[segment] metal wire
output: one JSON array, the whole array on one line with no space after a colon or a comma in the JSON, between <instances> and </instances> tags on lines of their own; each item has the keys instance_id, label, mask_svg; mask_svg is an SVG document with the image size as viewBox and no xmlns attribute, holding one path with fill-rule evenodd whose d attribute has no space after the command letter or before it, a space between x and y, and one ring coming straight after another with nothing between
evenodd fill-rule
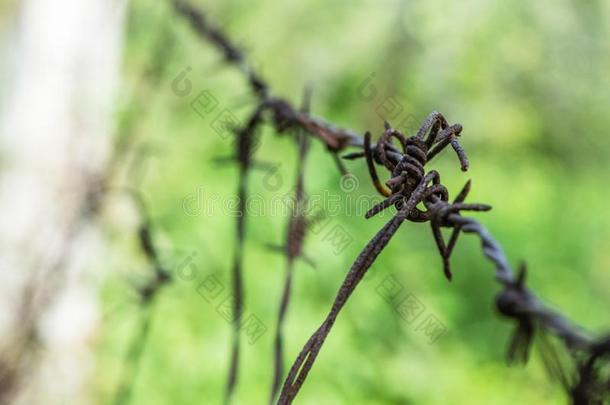
<instances>
[{"instance_id":1,"label":"metal wire","mask_svg":"<svg viewBox=\"0 0 610 405\"><path fill-rule=\"evenodd\" d=\"M209 22L204 13L183 0L171 0L178 14L183 16L203 40L209 42L221 51L226 62L235 66L245 75L252 91L258 99L259 109L272 113L269 121L279 134L297 126L320 140L334 155L350 146L360 149L343 156L347 159L365 158L375 187L380 193L388 198L367 213L367 218L394 206L398 212L368 243L354 262L340 288L327 316L321 325L305 344L290 370L281 391L278 404L290 404L304 382L339 313L364 275L404 221L417 222L430 222L435 240L441 256L446 277L451 278L449 259L461 232L474 234L479 237L483 253L495 266L496 278L503 288L495 301L500 314L513 320L518 326L509 347L509 356L526 359L534 333L549 333L560 339L570 351L579 369L579 374L574 383L567 381L570 396L574 404L603 403L597 398L607 398L610 394L610 383L600 374L598 363L607 358L610 348L607 339L592 338L590 334L568 321L561 313L546 306L525 284L525 269L515 275L501 247L482 224L473 219L460 215L460 211L485 211L491 209L488 205L463 203L470 189L470 181L452 202L448 201L448 190L440 183L440 176L436 171L424 172L424 165L450 145L457 154L462 171L468 170L469 161L457 138L463 129L460 124L450 125L440 113L434 112L425 121L415 136L408 138L386 124L386 130L376 145L371 144L370 135L362 137L355 131L340 128L331 123L294 108L290 102L273 96L270 86L248 63L242 51L218 28ZM384 188L376 172L375 164L382 164L392 176ZM447 243L442 239L441 227L451 228L453 232ZM392 144L393 138L400 143L398 148ZM416 208L422 202L427 210Z\"/></svg>"}]
</instances>

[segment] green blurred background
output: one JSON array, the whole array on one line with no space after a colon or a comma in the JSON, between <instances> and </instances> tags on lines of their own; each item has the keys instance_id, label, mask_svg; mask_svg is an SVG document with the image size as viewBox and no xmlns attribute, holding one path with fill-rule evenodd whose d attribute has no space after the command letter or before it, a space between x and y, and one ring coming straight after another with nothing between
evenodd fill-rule
<instances>
[{"instance_id":1,"label":"green blurred background","mask_svg":"<svg viewBox=\"0 0 610 405\"><path fill-rule=\"evenodd\" d=\"M610 2L600 0L466 1L225 1L196 2L243 47L276 93L298 104L306 84L313 88L312 112L342 126L379 135L383 122L377 107L392 96L404 108L394 126L406 119L413 130L432 110L442 111L450 122L463 124L462 143L472 161L469 173L461 173L454 153L448 150L432 162L453 196L468 178L474 179L470 201L490 203L494 211L477 216L503 245L513 265L527 260L530 286L548 302L588 329L600 333L609 327L610 283L609 140L606 129L610 124ZM232 154L232 141L216 134L210 123L224 107L243 120L254 105L243 78L232 68L223 65L215 49L199 40L165 2L134 1L129 5L120 103L117 112L117 138L134 140L137 154L116 180L140 188L149 204L166 265L172 268L194 252L195 281L178 279L162 292L156 304L151 332L133 393L132 404L214 404L222 402L228 366L230 325L195 289L206 276L215 275L228 288L236 218L225 211L186 213L183 205L200 190L220 202L234 199L238 172L234 165L218 165L213 158ZM463 237L453 257L454 282L446 282L429 227L412 223L404 224L343 310L295 404L469 404L566 403L561 389L549 381L536 354L526 368L505 366L505 349L513 325L497 316L492 303L497 292L492 266L484 260L476 237ZM287 361L291 362L324 318L353 259L389 216L367 220L352 209L354 199L376 195L362 161L346 162L360 183L348 193L340 188L340 175L322 145L314 140L307 169L306 192L341 196L339 208L330 217L352 240L339 254L322 232L308 238L305 250L317 263L315 270L301 261L296 266L293 295L285 329ZM271 382L274 325L285 271L285 259L264 246L283 242L287 218L284 212L248 216L244 272L247 311L259 317L269 330L251 346L244 340L235 404L266 404ZM96 377L92 388L102 403L110 403L116 389L126 348L140 313L130 284L146 277L146 267L130 225L109 212L107 231L115 246L106 262L110 275L103 289L104 320L98 343ZM265 127L256 159L279 164L272 188L268 172L252 172L249 189L269 202L289 193L294 181L296 158L294 140ZM404 321L375 289L392 274L446 326L448 332L431 345L416 325ZM202 117L189 104L205 89L220 103L214 112ZM172 81L188 66L192 90L182 97L172 89Z\"/></svg>"}]
</instances>

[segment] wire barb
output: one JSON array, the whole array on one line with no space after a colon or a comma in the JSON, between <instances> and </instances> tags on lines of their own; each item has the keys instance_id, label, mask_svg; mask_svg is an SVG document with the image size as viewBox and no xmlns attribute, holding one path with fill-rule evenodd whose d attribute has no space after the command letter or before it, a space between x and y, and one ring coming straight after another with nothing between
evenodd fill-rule
<instances>
[{"instance_id":1,"label":"wire barb","mask_svg":"<svg viewBox=\"0 0 610 405\"><path fill-rule=\"evenodd\" d=\"M258 97L261 116L263 110L271 112L271 123L278 134L293 128L299 128L322 141L331 153L336 154L349 147L357 147L358 151L346 154L342 158L350 160L365 158L375 188L387 199L367 213L367 219L393 206L398 212L370 241L353 264L338 292L327 318L307 342L289 372L279 397L278 404L290 404L299 391L341 309L363 276L403 222L430 222L434 238L443 261L443 270L448 280L453 276L448 262L461 233L473 233L479 237L484 255L496 266L496 279L504 288L498 299L501 314L516 321L517 328L509 346L509 358L523 361L528 358L534 328L540 336L550 333L563 342L570 351L585 356L580 365L578 383L561 376L561 367L552 355L545 355L547 367L566 385L570 385L570 394L575 404L602 403L600 398L610 397L610 382L600 373L598 363L605 359L607 366L610 348L607 340L595 339L568 321L559 313L546 307L525 285L525 270L516 277L501 247L483 226L474 219L460 215L461 211L486 211L492 208L486 205L463 203L471 186L469 181L451 204L448 200L448 190L441 184L439 174L434 171L425 174L424 166L450 144L457 156L462 171L467 171L470 164L466 154L458 140L463 129L459 124L449 125L441 113L433 112L428 116L415 136L407 138L385 122L385 130L375 146L352 130L343 129L295 108L286 100L272 96L271 87L247 62L243 52L219 29L209 24L204 14L183 0L172 0L176 11L188 21L198 35L221 51L226 62L237 67L246 77L253 93ZM383 165L392 175L386 184L390 192L380 183L374 168L375 164ZM440 228L452 228L450 240L445 244ZM245 184L242 171L239 190ZM238 222L238 235L243 235L243 229ZM398 140L398 148L391 143ZM422 203L426 210L418 208Z\"/></svg>"},{"instance_id":2,"label":"wire barb","mask_svg":"<svg viewBox=\"0 0 610 405\"><path fill-rule=\"evenodd\" d=\"M404 220L415 222L430 222L436 244L443 261L444 274L449 279L453 278L448 260L461 232L477 234L481 240L484 254L496 265L496 278L505 288L496 301L500 314L515 320L517 325L510 342L507 356L511 362L527 362L536 329L541 340L540 350L545 366L551 375L571 392L573 399L578 395L598 395L601 386L605 396L610 394L610 385L598 372L592 377L586 365L581 366L581 381L586 381L582 387L574 385L557 353L549 343L544 340L547 333L551 333L563 341L568 349L588 353L593 341L589 336L573 325L557 312L548 308L525 287L525 266L515 276L501 248L482 225L472 218L460 216L460 211L488 211L491 207L484 204L469 204L463 203L471 188L471 181L467 182L454 200L450 204L447 190L440 182L440 175L434 170L424 175L424 166L427 161L451 142L445 141L456 132L446 128L462 128L458 125L449 126L440 113L432 113L415 136L405 139L387 124L385 130L376 147L379 160L393 175L387 183L393 194L365 214L368 218L392 206L398 210L395 216L382 228L362 251L350 269L325 320L308 341L294 363L284 384L278 404L283 405L292 403L312 367L314 362L340 311L364 275ZM400 140L403 153L400 159L391 159L384 153L391 145L391 138ZM448 227L453 229L449 242L445 244L440 227ZM462 169L468 168L466 155L462 149L458 154ZM373 161L366 145L370 142L365 135L365 156L368 163ZM369 168L374 185L377 173ZM416 207L420 202L426 207L425 212ZM433 146L434 153L426 152L429 146Z\"/></svg>"},{"instance_id":3,"label":"wire barb","mask_svg":"<svg viewBox=\"0 0 610 405\"><path fill-rule=\"evenodd\" d=\"M307 202L304 186L305 163L309 149L310 140L303 130L299 129L295 134L295 140L297 144L297 172L294 190L294 204L292 213L288 220L286 235L285 252L287 266L283 289L280 300L274 345L274 370L270 398L270 404L274 403L277 397L284 372L283 326L290 301L293 281L294 261L299 258L307 259L302 250L307 231L314 219L309 219L304 215ZM302 110L305 112L309 110L310 104L310 93L306 91L304 97Z\"/></svg>"}]
</instances>

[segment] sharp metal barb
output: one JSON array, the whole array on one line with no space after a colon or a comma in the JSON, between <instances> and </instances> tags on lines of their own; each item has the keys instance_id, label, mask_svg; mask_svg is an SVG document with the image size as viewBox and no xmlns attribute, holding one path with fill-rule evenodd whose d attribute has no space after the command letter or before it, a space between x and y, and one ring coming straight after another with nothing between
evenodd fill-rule
<instances>
[{"instance_id":1,"label":"sharp metal barb","mask_svg":"<svg viewBox=\"0 0 610 405\"><path fill-rule=\"evenodd\" d=\"M137 377L141 361L150 330L150 325L153 314L153 305L162 288L172 280L170 274L162 265L158 248L154 242L152 222L144 199L139 191L130 187L115 188L126 192L132 199L138 210L140 221L137 233L141 250L148 263L152 273L150 279L137 287L142 314L141 325L138 325L131 340L122 365L123 370L115 398L115 404L120 405L128 403L131 397L132 389Z\"/></svg>"},{"instance_id":2,"label":"sharp metal barb","mask_svg":"<svg viewBox=\"0 0 610 405\"><path fill-rule=\"evenodd\" d=\"M296 132L297 152L297 171L294 198L295 203L293 212L288 221L286 235L286 256L287 266L282 295L279 307L274 346L274 366L269 403L273 404L276 400L284 373L283 326L290 301L293 281L294 263L296 259L302 259L314 267L313 261L304 255L302 250L307 231L310 223L305 216L306 197L304 187L305 166L309 147L309 137L300 129ZM302 112L309 112L311 100L311 92L309 88L304 92Z\"/></svg>"},{"instance_id":3,"label":"sharp metal barb","mask_svg":"<svg viewBox=\"0 0 610 405\"><path fill-rule=\"evenodd\" d=\"M232 321L232 345L230 362L225 395L225 403L230 403L233 397L238 378L240 359L240 334L244 302L243 269L243 254L245 239L246 215L246 204L248 193L248 186L249 174L252 168L253 141L257 130L262 121L262 115L265 108L264 104L260 104L251 113L244 126L236 131L237 138L235 154L239 165L239 180L237 190L238 202L236 222L235 249L231 275L233 296Z\"/></svg>"},{"instance_id":4,"label":"sharp metal barb","mask_svg":"<svg viewBox=\"0 0 610 405\"><path fill-rule=\"evenodd\" d=\"M343 306L364 274L404 220L415 222L434 222L433 230L446 273L449 259L461 231L479 236L483 253L496 267L496 280L504 287L496 302L501 314L516 321L521 330L513 339L509 351L514 357L528 358L530 337L528 322L535 323L537 329L553 334L571 350L589 353L600 342L570 322L558 312L548 308L515 275L501 247L484 227L474 219L462 216L460 211L485 211L491 209L488 205L463 203L471 184L466 185L453 203L448 202L448 193L436 172L425 173L424 165L450 145L458 157L461 170L466 171L469 166L468 158L458 140L462 127L458 124L450 125L441 113L433 112L428 116L415 136L406 138L387 123L383 134L375 146L368 145L371 153L362 150L344 155L346 159L368 158L367 165L382 164L390 173L390 195L400 196L381 206L385 210L393 205L399 212L384 226L363 250L348 273L327 318L306 344L294 363L285 381L278 403L287 404L292 402L310 370L324 341ZM295 128L302 128L308 135L318 138L334 154L348 147L365 148L365 140L355 131L347 130L297 109L286 100L270 96L272 92L267 82L248 64L244 54L221 30L210 24L204 13L182 0L172 0L176 11L190 22L196 33L212 44L223 54L225 61L241 70L264 109L271 112L271 122L278 133ZM601 391L608 395L610 383L597 375L585 363L580 370L581 383L572 390L572 398L585 398L574 403L586 403ZM446 245L439 230L443 227L454 229L449 241ZM386 196L383 190L371 175L376 188ZM392 139L399 141L398 148L392 144ZM238 234L243 236L243 227L238 227ZM242 166L248 166L246 159L242 159ZM417 208L423 204L425 210Z\"/></svg>"},{"instance_id":5,"label":"sharp metal barb","mask_svg":"<svg viewBox=\"0 0 610 405\"><path fill-rule=\"evenodd\" d=\"M481 225L473 219L461 216L460 211L486 211L492 208L488 205L463 203L470 189L470 181L465 184L453 203L448 202L448 194L437 172L432 171L425 175L423 168L428 160L450 144L457 152L463 170L468 168L467 157L455 139L456 134L462 131L460 125L449 126L440 114L436 113L428 118L416 136L405 139L402 158L393 161L383 155L392 137L396 137L388 123L375 149L381 162L393 176L387 184L391 186L392 196L368 211L367 218L394 205L399 213L371 240L354 263L338 293L337 297L327 318L307 342L292 367L284 384L278 404L290 404L303 384L339 312L363 275L404 219L414 222L431 222L434 238L443 261L443 267L446 277L451 280L449 259L458 239L460 232L475 233L481 238L483 251L487 257L496 264L497 279L504 287L497 304L502 315L518 320L508 351L508 359L527 361L536 323L541 333L552 332L571 349L577 348L587 350L592 340L558 313L544 306L524 285L524 271L516 278L502 250L497 243ZM554 357L546 353L546 364L563 383L567 381ZM369 165L375 163L367 149L371 136L367 134L364 141L364 154ZM444 242L441 227L453 228L449 243ZM374 169L368 168L374 185L380 182ZM435 138L435 121L445 131ZM422 202L428 211L422 211L415 207ZM429 130L429 142L422 141ZM432 146L432 152L427 151Z\"/></svg>"}]
</instances>

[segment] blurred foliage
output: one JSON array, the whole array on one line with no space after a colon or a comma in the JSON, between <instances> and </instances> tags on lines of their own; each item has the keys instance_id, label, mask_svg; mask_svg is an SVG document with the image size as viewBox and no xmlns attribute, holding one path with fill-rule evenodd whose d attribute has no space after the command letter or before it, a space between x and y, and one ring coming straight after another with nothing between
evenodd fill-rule
<instances>
[{"instance_id":1,"label":"blurred foliage","mask_svg":"<svg viewBox=\"0 0 610 405\"><path fill-rule=\"evenodd\" d=\"M278 94L298 103L305 85L314 87L312 112L354 130L380 132L383 122L377 107L394 96L414 129L434 109L464 126L462 141L473 166L463 175L453 154L446 152L432 163L453 195L469 177L474 180L470 201L490 203L495 210L478 216L504 246L513 264L525 259L530 269L530 285L546 300L583 325L599 333L610 325L607 308L610 304L610 234L608 142L610 83L610 3L601 0L431 1L221 1L199 3L248 53ZM150 337L133 394L133 404L214 404L222 401L228 365L230 326L195 289L206 276L216 275L228 288L235 218L217 209L213 214L186 215L183 201L201 189L206 200L230 201L236 190L237 169L233 165L219 166L212 159L232 154L232 139L220 137L210 126L215 114L225 107L242 119L253 106L244 80L234 69L223 66L217 53L207 43L201 43L165 3L136 0L130 3L124 54L124 82L117 110L117 138L128 137L136 144L133 169L121 172L121 181L139 187L148 202L168 267L172 268L193 252L197 278L191 282L180 279L163 291L157 304ZM511 326L494 314L493 300L498 289L474 237L464 237L454 253L454 282L446 283L429 227L405 224L370 271L340 317L296 403L303 404L463 404L566 403L560 389L549 381L536 355L525 369L507 367L503 358ZM299 262L286 327L287 356L290 363L326 313L351 262L388 217L366 220L348 207L359 197L375 195L362 161L347 163L360 181L358 189L346 194L339 187L340 176L323 147L315 141L307 170L306 187L309 194L340 196L340 209L331 219L354 239L339 255L322 235L310 235L305 249L317 264L315 269ZM248 217L245 264L246 308L266 324L268 332L252 346L244 342L236 404L266 403L271 381L273 331L285 267L284 258L264 248L266 243L282 243L287 217L268 213ZM138 306L129 285L146 276L126 206L108 213L108 232L117 247L108 254L108 275L103 294L105 317L99 337L98 364L94 389L103 404L112 400L129 336L137 324ZM388 275L393 275L447 326L448 332L431 346L415 325L403 321L375 290ZM269 187L269 173L253 172L250 190L270 202L291 191L297 150L289 136L278 137L267 127L256 159L279 164L279 190ZM202 90L208 90L220 103L212 115L199 116L189 104ZM192 91L184 97L172 90L173 79L188 66ZM363 97L363 90L374 90L375 97Z\"/></svg>"}]
</instances>

